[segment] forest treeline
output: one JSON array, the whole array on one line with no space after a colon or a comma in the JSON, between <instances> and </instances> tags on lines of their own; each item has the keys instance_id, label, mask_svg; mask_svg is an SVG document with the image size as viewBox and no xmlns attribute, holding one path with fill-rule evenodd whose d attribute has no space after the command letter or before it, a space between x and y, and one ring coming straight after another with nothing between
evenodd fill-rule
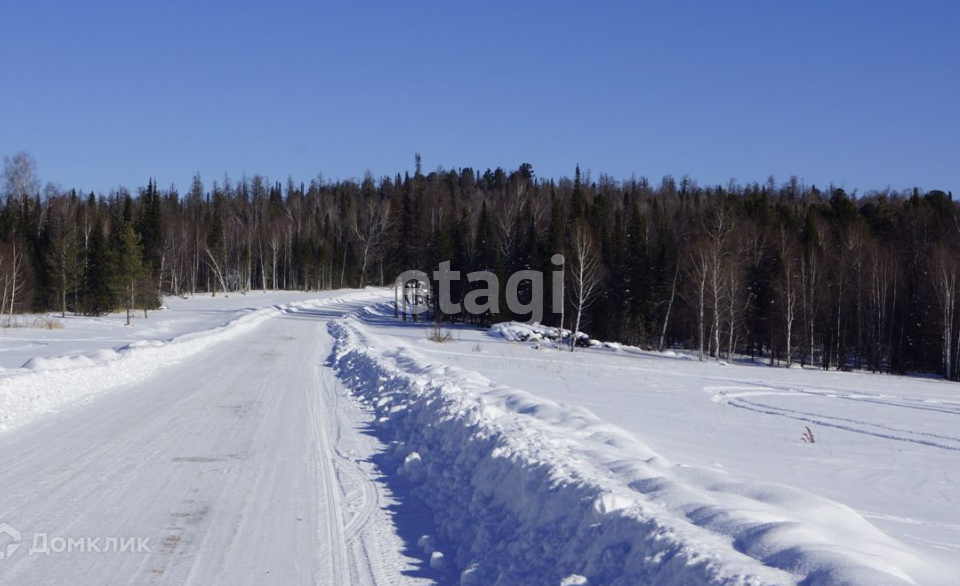
<instances>
[{"instance_id":1,"label":"forest treeline","mask_svg":"<svg viewBox=\"0 0 960 586\"><path fill-rule=\"evenodd\" d=\"M157 307L163 294L238 292L260 289L312 290L390 284L401 271L419 269L431 274L445 260L465 277L452 285L455 299L470 290L466 272L493 271L506 284L508 274L525 269L545 271L544 308L552 305L551 256L565 254L565 327L579 315L582 327L595 338L657 348L681 346L715 358L746 355L771 362L890 372L935 372L956 380L960 351L957 308L960 283L960 214L950 192L920 190L847 193L841 188L808 186L797 180L703 186L688 178L665 177L655 185L643 177L619 181L605 175L593 178L576 169L573 178L538 179L529 163L513 171L461 169L423 173L418 155L413 172L359 180L271 181L259 175L204 181L198 174L184 193L150 179L133 193L121 187L108 194L82 193L50 184L41 188L33 158L23 152L5 160L3 209L0 215L0 312L7 316L34 310L88 314ZM517 319L501 302L499 315L442 315L445 320L483 322ZM547 312L544 322L557 326L561 316Z\"/></svg>"}]
</instances>

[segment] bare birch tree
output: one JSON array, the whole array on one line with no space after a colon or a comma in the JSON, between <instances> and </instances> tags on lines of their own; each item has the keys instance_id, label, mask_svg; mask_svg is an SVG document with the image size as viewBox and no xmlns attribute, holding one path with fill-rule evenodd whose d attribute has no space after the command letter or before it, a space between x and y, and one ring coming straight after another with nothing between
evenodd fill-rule
<instances>
[{"instance_id":1,"label":"bare birch tree","mask_svg":"<svg viewBox=\"0 0 960 586\"><path fill-rule=\"evenodd\" d=\"M960 262L956 253L945 245L939 245L933 251L930 262L930 272L939 307L941 320L942 358L945 378L949 380L953 378L953 352L954 322L957 299L958 278L960 280Z\"/></svg>"},{"instance_id":2,"label":"bare birch tree","mask_svg":"<svg viewBox=\"0 0 960 586\"><path fill-rule=\"evenodd\" d=\"M581 222L574 229L571 245L573 260L570 272L572 301L575 314L575 323L571 343L571 352L574 350L585 312L595 300L600 288L603 266L589 229Z\"/></svg>"},{"instance_id":3,"label":"bare birch tree","mask_svg":"<svg viewBox=\"0 0 960 586\"><path fill-rule=\"evenodd\" d=\"M389 213L387 206L380 202L371 199L354 217L352 228L357 239L361 260L359 288L363 288L366 283L365 279L371 256L377 252L382 244L386 232Z\"/></svg>"},{"instance_id":4,"label":"bare birch tree","mask_svg":"<svg viewBox=\"0 0 960 586\"><path fill-rule=\"evenodd\" d=\"M780 283L780 300L783 308L782 317L784 321L785 356L787 368L792 367L793 351L793 330L797 311L800 283L797 252L793 235L789 233L787 226L780 224L779 253L781 258L782 268Z\"/></svg>"}]
</instances>

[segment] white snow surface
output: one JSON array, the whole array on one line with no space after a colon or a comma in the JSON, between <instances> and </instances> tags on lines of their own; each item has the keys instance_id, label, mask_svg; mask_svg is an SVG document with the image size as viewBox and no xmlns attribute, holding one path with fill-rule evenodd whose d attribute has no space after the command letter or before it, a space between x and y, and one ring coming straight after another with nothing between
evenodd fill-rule
<instances>
[{"instance_id":1,"label":"white snow surface","mask_svg":"<svg viewBox=\"0 0 960 586\"><path fill-rule=\"evenodd\" d=\"M266 320L297 307L341 302L343 296L356 296L357 292L337 293L274 293L212 297L200 296L188 299L168 298L164 302L167 309L150 313L146 320L140 312L133 327L125 326L125 314L112 314L102 318L69 317L65 318L48 317L64 324L64 329L4 328L0 357L8 367L0 372L0 432L13 429L76 401L89 398L99 393L145 380L165 368L201 352L215 344L230 340L253 329ZM9 365L22 361L22 367L14 368ZM27 359L24 353L35 353Z\"/></svg>"},{"instance_id":2,"label":"white snow surface","mask_svg":"<svg viewBox=\"0 0 960 586\"><path fill-rule=\"evenodd\" d=\"M41 364L47 359L65 364L61 359L88 356L102 350L116 350L139 341L161 341L222 326L243 316L268 307L344 295L353 295L356 291L345 290L329 292L250 291L244 294L234 293L223 295L198 294L184 297L168 296L163 298L163 309L149 311L146 319L142 311L132 313L132 326L126 326L126 312L113 313L98 317L92 317L69 314L64 318L57 314L14 316L12 323L21 327L0 328L0 374L27 367L28 363ZM55 322L61 328L49 330L38 326L38 322L44 320Z\"/></svg>"},{"instance_id":3,"label":"white snow surface","mask_svg":"<svg viewBox=\"0 0 960 586\"><path fill-rule=\"evenodd\" d=\"M64 330L8 329L0 342L0 471L0 524L66 538L151 537L155 550L145 555L26 555L26 547L0 563L0 583L145 584L459 584L463 586L588 585L956 585L960 574L960 385L940 380L782 368L739 362L700 362L684 351L658 353L598 342L572 353L555 349L556 329L510 323L486 331L454 326L449 343L428 341L429 324L397 321L382 292L369 290L166 300L168 308L123 327L124 315L66 319ZM355 399L348 398L326 364L327 357ZM817 442L800 440L808 426Z\"/></svg>"},{"instance_id":4,"label":"white snow surface","mask_svg":"<svg viewBox=\"0 0 960 586\"><path fill-rule=\"evenodd\" d=\"M372 414L351 400L326 363L333 346L326 322L375 299L333 293L347 301L273 300L284 308L253 312L224 328L119 352L120 358L90 366L35 372L12 380L45 381L51 390L65 372L95 388L97 375L118 383L119 371L137 373L124 388L74 404L0 435L0 553L0 585L219 585L418 586L436 583L443 572L443 554L419 556L404 535L428 532L393 518L398 502L373 462L387 448L366 431ZM146 540L144 549L120 551L117 542ZM47 551L30 552L35 545Z\"/></svg>"},{"instance_id":5,"label":"white snow surface","mask_svg":"<svg viewBox=\"0 0 960 586\"><path fill-rule=\"evenodd\" d=\"M745 584L860 585L955 584L960 571L960 481L959 386L934 380L697 362L683 353L650 353L614 345L568 352L545 348L514 323L488 333L455 327L451 343L428 341L427 325L396 321L388 304L331 323L340 378L376 413L376 428L391 445L401 473L411 475L411 494L429 504L435 526L435 546L460 573L462 584L718 585ZM805 425L812 427L817 443L801 442Z\"/></svg>"}]
</instances>

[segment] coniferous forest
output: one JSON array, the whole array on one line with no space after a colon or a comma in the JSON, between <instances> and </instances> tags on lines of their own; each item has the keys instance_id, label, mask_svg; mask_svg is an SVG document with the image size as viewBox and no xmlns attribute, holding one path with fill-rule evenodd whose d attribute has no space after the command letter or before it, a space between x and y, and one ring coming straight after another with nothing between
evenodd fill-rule
<instances>
[{"instance_id":1,"label":"coniferous forest","mask_svg":"<svg viewBox=\"0 0 960 586\"><path fill-rule=\"evenodd\" d=\"M377 178L275 182L263 176L209 179L196 176L184 192L150 178L133 192L121 187L107 194L87 193L49 183L42 187L31 155L21 153L5 158L0 236L0 310L7 320L25 311L99 315L110 311L158 308L162 295L217 294L266 289L311 290L391 284L400 272L415 268L431 274L445 260L465 278L452 287L455 300L467 291L466 272L494 271L504 285L509 274L524 269L552 272L551 255L565 254L565 327L579 314L582 328L595 338L652 348L685 347L707 357L748 356L775 364L902 373L935 373L957 381L960 356L958 297L960 282L960 211L950 192L915 189L849 193L837 187L808 185L793 177L784 182L700 185L692 178L620 179L573 170L573 178L539 179L529 163L512 170L422 170L419 155L413 171ZM448 321L525 319L500 304L499 315L442 315ZM550 307L551 279L544 279L544 307ZM547 312L544 322L558 326L559 316Z\"/></svg>"}]
</instances>

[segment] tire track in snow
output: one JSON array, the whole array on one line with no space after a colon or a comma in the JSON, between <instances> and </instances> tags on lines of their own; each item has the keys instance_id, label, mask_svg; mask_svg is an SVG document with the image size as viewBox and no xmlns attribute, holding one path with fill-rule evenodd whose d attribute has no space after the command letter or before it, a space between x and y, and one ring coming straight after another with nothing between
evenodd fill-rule
<instances>
[{"instance_id":1,"label":"tire track in snow","mask_svg":"<svg viewBox=\"0 0 960 586\"><path fill-rule=\"evenodd\" d=\"M350 565L350 558L343 529L344 523L340 502L341 488L336 480L336 472L328 433L331 421L318 412L315 401L307 400L312 407L311 419L316 436L321 480L326 490L319 494L321 508L325 513L322 519L320 531L326 530L325 544L331 549L328 559L329 572L317 574L316 583L340 586L335 580L339 577L346 576ZM319 375L319 366L312 366L315 385L311 388L304 388L305 393L322 392L329 401L336 401L335 393L330 393L328 386L323 384Z\"/></svg>"},{"instance_id":2,"label":"tire track in snow","mask_svg":"<svg viewBox=\"0 0 960 586\"><path fill-rule=\"evenodd\" d=\"M793 415L774 408L761 408L739 399L731 399L726 403L733 407L763 414L778 416L811 423L818 425L890 440L913 443L953 451L960 451L960 447L953 446L935 441L904 437L892 434L872 431L844 424L830 422L818 416L810 415Z\"/></svg>"},{"instance_id":3,"label":"tire track in snow","mask_svg":"<svg viewBox=\"0 0 960 586\"><path fill-rule=\"evenodd\" d=\"M780 407L738 397L733 400L760 408L777 410L781 412L820 418L881 429L893 433L916 435L933 438L937 440L941 440L960 443L960 437L956 437L928 432L917 431L899 428L878 423L872 423L867 421L798 410Z\"/></svg>"},{"instance_id":4,"label":"tire track in snow","mask_svg":"<svg viewBox=\"0 0 960 586\"><path fill-rule=\"evenodd\" d=\"M717 402L741 409L763 414L783 417L832 428L896 441L913 443L953 451L960 451L960 437L904 429L868 421L782 407L754 400L757 396L808 397L857 400L860 398L833 392L819 392L801 388L760 383L753 386L707 386L704 390L714 394L713 399ZM888 407L920 408L912 405L868 399L861 402L878 403ZM953 414L952 410L928 409L949 414Z\"/></svg>"},{"instance_id":5,"label":"tire track in snow","mask_svg":"<svg viewBox=\"0 0 960 586\"><path fill-rule=\"evenodd\" d=\"M257 329L188 359L163 374L0 436L0 468L5 473L0 505L4 521L25 532L49 532L51 537L149 537L153 551L142 555L26 555L28 544L12 559L0 562L0 584L216 584L406 585L432 583L422 575L404 575L403 569L415 567L383 506L390 493L377 489L374 470L363 461L382 448L375 439L361 433L368 414L341 397L332 372L316 363L328 355L331 343L317 314L272 318Z\"/></svg>"},{"instance_id":6,"label":"tire track in snow","mask_svg":"<svg viewBox=\"0 0 960 586\"><path fill-rule=\"evenodd\" d=\"M831 398L858 402L876 404L896 408L903 408L942 413L950 415L960 415L960 405L955 405L951 403L933 403L920 399L910 399L880 394L873 395L863 392L850 393L827 387L813 387L809 386L799 387L757 382L756 386L792 394Z\"/></svg>"},{"instance_id":7,"label":"tire track in snow","mask_svg":"<svg viewBox=\"0 0 960 586\"><path fill-rule=\"evenodd\" d=\"M370 480L370 474L361 469L359 461L350 455L356 447L345 436L342 422L354 421L357 415L348 411L357 409L356 405L340 400L341 385L331 370L323 369L321 375L324 388L328 390L333 406L331 410L336 416L336 437L333 446L336 459L334 463L342 488L346 489L348 485L355 489L344 494L346 500L356 508L343 529L344 540L349 550L352 584L386 585L395 583L393 576L386 571L385 552L378 535L370 535L365 531L376 515L382 511L384 503L377 485ZM349 430L350 435L358 434L358 430Z\"/></svg>"}]
</instances>

